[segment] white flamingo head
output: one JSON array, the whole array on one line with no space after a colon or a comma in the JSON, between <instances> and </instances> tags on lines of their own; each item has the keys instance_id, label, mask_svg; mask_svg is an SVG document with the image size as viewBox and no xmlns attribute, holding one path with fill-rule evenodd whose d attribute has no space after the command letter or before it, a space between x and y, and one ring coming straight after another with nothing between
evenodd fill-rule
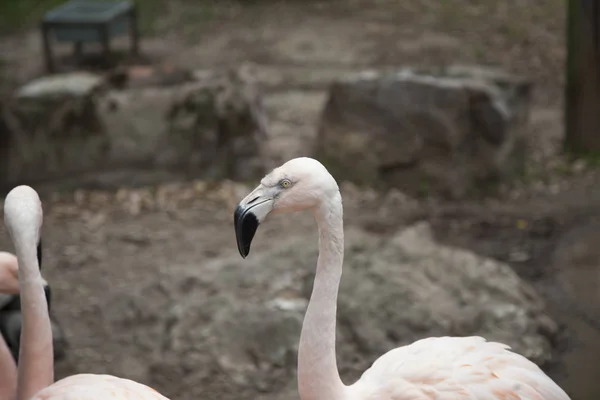
<instances>
[{"instance_id":1,"label":"white flamingo head","mask_svg":"<svg viewBox=\"0 0 600 400\"><path fill-rule=\"evenodd\" d=\"M291 160L267 174L253 191L240 201L234 213L234 220L238 249L244 259L249 253L251 243L258 227L270 214L277 214L293 212L308 209L313 209L319 206L323 200L330 197L339 192L339 188L335 180L323 165L317 160L306 157L299 157Z\"/></svg>"},{"instance_id":2,"label":"white flamingo head","mask_svg":"<svg viewBox=\"0 0 600 400\"><path fill-rule=\"evenodd\" d=\"M23 185L16 187L10 191L5 200L4 207L5 223L9 233L14 242L27 241L34 240L37 244L37 253L38 263L41 268L42 262L41 229L43 221L43 215L41 202L36 191L28 186ZM0 293L11 294L19 294L18 267L17 256L7 252L0 252ZM43 278L42 281L48 302L50 302L50 289L46 281Z\"/></svg>"},{"instance_id":3,"label":"white flamingo head","mask_svg":"<svg viewBox=\"0 0 600 400\"><path fill-rule=\"evenodd\" d=\"M4 205L5 224L11 237L14 242L29 241L39 243L41 230L43 219L42 205L37 192L29 186L21 185L11 190L6 197Z\"/></svg>"}]
</instances>

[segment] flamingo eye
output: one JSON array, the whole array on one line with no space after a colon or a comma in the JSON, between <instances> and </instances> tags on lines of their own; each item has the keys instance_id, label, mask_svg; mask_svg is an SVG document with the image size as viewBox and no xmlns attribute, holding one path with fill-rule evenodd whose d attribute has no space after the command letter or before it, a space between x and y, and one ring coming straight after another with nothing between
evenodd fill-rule
<instances>
[{"instance_id":1,"label":"flamingo eye","mask_svg":"<svg viewBox=\"0 0 600 400\"><path fill-rule=\"evenodd\" d=\"M290 180L288 179L284 179L280 181L280 186L285 189L289 188L291 185L292 184Z\"/></svg>"}]
</instances>

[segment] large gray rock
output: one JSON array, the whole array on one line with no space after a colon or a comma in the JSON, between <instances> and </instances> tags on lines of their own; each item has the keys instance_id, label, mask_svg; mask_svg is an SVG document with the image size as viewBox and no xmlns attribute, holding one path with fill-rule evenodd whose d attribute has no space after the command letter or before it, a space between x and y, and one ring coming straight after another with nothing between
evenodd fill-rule
<instances>
[{"instance_id":1,"label":"large gray rock","mask_svg":"<svg viewBox=\"0 0 600 400\"><path fill-rule=\"evenodd\" d=\"M112 142L110 160L115 165L139 165L189 174L195 177L212 178L245 179L262 177L265 172L263 150L268 134L266 114L261 95L257 88L237 71L199 76L197 81L166 87L138 88L124 91L116 90L110 91L100 99L100 113Z\"/></svg>"},{"instance_id":2,"label":"large gray rock","mask_svg":"<svg viewBox=\"0 0 600 400\"><path fill-rule=\"evenodd\" d=\"M112 145L109 158L114 165L133 165L140 164L151 165L160 142L168 131L168 121L166 117L182 86L175 87L160 87L138 88L123 90L110 90L103 96L98 99L100 115Z\"/></svg>"},{"instance_id":3,"label":"large gray rock","mask_svg":"<svg viewBox=\"0 0 600 400\"><path fill-rule=\"evenodd\" d=\"M526 128L528 119L531 85L527 80L493 70L474 67L452 67L438 71L420 71L406 70L387 72L367 71L334 83L330 89L329 98L322 115L317 140L316 155L337 178L371 186L394 186L410 192L441 192L456 197L464 196L479 182L491 179L505 178L521 171L524 165Z\"/></svg>"},{"instance_id":4,"label":"large gray rock","mask_svg":"<svg viewBox=\"0 0 600 400\"><path fill-rule=\"evenodd\" d=\"M97 113L96 97L104 86L102 78L93 74L85 73L69 73L60 75L39 78L19 89L11 100L0 107L0 131L5 131L1 138L0 155L0 183L11 183L42 179L102 167L109 150L110 145Z\"/></svg>"},{"instance_id":5,"label":"large gray rock","mask_svg":"<svg viewBox=\"0 0 600 400\"><path fill-rule=\"evenodd\" d=\"M113 372L148 382L171 398L268 399L297 399L296 376L297 351L301 325L314 277L317 254L316 238L295 238L266 252L256 251L245 261L237 256L216 260L204 266L170 265L163 272L178 279L154 278L139 292L116 296L107 306L108 329L112 340L120 340L121 335L134 338L144 359L153 358L149 364ZM424 223L408 228L387 239L354 230L347 230L345 268L340 292L338 318L338 358L343 380L351 382L385 351L423 337L443 335L480 335L504 342L541 365L552 357L552 341L558 326L545 314L543 302L529 286L521 281L507 265L480 257L468 251L442 246L434 241L428 224Z\"/></svg>"}]
</instances>

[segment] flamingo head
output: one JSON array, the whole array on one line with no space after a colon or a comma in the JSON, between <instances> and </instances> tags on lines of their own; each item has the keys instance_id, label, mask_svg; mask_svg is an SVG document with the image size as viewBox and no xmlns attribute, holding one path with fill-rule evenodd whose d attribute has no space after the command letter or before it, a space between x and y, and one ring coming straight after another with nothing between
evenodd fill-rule
<instances>
[{"instance_id":1,"label":"flamingo head","mask_svg":"<svg viewBox=\"0 0 600 400\"><path fill-rule=\"evenodd\" d=\"M257 187L238 204L234 213L234 223L238 248L241 256L245 258L249 253L252 240L260 224L271 214L281 214L316 208L326 199L339 192L339 188L336 181L322 164L317 160L306 157L300 157L288 161L265 176Z\"/></svg>"}]
</instances>

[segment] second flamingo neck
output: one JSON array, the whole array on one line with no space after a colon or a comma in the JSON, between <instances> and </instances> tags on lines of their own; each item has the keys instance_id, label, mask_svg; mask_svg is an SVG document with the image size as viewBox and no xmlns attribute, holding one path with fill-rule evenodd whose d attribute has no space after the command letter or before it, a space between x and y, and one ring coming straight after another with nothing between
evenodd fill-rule
<instances>
[{"instance_id":1,"label":"second flamingo neck","mask_svg":"<svg viewBox=\"0 0 600 400\"><path fill-rule=\"evenodd\" d=\"M319 229L319 255L313 289L303 325L300 341L298 360L298 381L301 400L337 400L343 398L345 387L340 379L337 367L335 346L336 338L336 321L337 299L342 271L344 239L343 234L343 215L341 199L338 191L336 196L323 203L314 213Z\"/></svg>"},{"instance_id":2,"label":"second flamingo neck","mask_svg":"<svg viewBox=\"0 0 600 400\"><path fill-rule=\"evenodd\" d=\"M43 388L53 383L53 358L52 335L47 304L35 248L30 249L26 244L16 244L20 268L19 278L22 314L22 320L21 343L27 344L20 349L18 366L19 374L17 400L28 399Z\"/></svg>"}]
</instances>

